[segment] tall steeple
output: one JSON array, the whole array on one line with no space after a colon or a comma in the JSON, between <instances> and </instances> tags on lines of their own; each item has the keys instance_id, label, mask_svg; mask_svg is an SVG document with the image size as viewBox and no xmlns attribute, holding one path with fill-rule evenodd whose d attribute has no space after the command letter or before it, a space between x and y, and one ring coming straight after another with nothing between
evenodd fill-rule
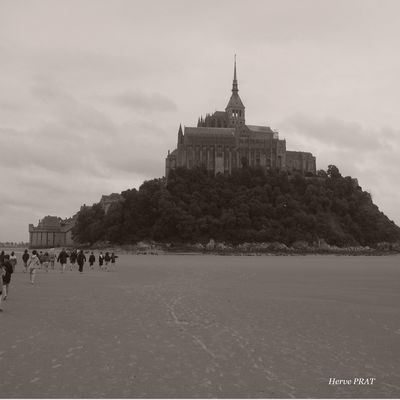
<instances>
[{"instance_id":1,"label":"tall steeple","mask_svg":"<svg viewBox=\"0 0 400 400\"><path fill-rule=\"evenodd\" d=\"M233 93L237 94L239 90L238 89L237 77L236 66L236 55L235 53L234 60L234 73L232 89L232 93Z\"/></svg>"},{"instance_id":2,"label":"tall steeple","mask_svg":"<svg viewBox=\"0 0 400 400\"><path fill-rule=\"evenodd\" d=\"M232 94L225 110L227 114L228 122L228 126L237 128L245 126L245 108L239 96L238 91L239 91L238 87L236 65L236 54L234 60L234 72L232 88Z\"/></svg>"}]
</instances>

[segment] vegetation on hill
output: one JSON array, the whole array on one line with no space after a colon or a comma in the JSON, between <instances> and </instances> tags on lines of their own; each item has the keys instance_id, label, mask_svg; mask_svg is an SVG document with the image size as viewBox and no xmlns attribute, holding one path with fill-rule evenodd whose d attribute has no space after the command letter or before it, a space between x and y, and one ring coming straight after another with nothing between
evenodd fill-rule
<instances>
[{"instance_id":1,"label":"vegetation on hill","mask_svg":"<svg viewBox=\"0 0 400 400\"><path fill-rule=\"evenodd\" d=\"M314 243L321 239L332 245L343 246L372 246L381 241L393 242L400 240L400 228L387 218L372 201L370 194L362 190L355 179L342 176L337 167L330 165L326 171L318 171L317 176L289 175L285 172L265 171L260 169L244 168L236 170L229 176L219 174L215 176L202 168L187 169L179 168L170 172L167 184L163 178L144 182L138 190L132 189L122 192L123 201L113 204L106 215L100 204L81 208L73 233L76 240L82 243L92 243L106 240L116 244L133 243L142 240L183 243L208 242L211 238L232 244L247 242L271 242L276 241L290 245L299 240Z\"/></svg>"}]
</instances>

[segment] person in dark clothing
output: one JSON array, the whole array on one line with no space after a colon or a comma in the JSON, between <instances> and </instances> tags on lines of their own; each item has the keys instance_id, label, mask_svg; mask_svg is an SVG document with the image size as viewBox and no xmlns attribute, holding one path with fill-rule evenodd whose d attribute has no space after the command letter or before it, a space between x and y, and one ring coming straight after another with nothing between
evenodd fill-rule
<instances>
[{"instance_id":1,"label":"person in dark clothing","mask_svg":"<svg viewBox=\"0 0 400 400\"><path fill-rule=\"evenodd\" d=\"M46 273L48 273L49 264L50 260L50 257L48 253L49 252L45 252L42 258L42 263L45 269Z\"/></svg>"},{"instance_id":2,"label":"person in dark clothing","mask_svg":"<svg viewBox=\"0 0 400 400\"><path fill-rule=\"evenodd\" d=\"M3 279L2 279L5 274L5 270L2 264L0 262L0 312L3 312L3 308L2 310L1 305L3 298Z\"/></svg>"},{"instance_id":3,"label":"person in dark clothing","mask_svg":"<svg viewBox=\"0 0 400 400\"><path fill-rule=\"evenodd\" d=\"M104 255L102 253L101 251L98 257L99 267L102 271L103 267Z\"/></svg>"},{"instance_id":4,"label":"person in dark clothing","mask_svg":"<svg viewBox=\"0 0 400 400\"><path fill-rule=\"evenodd\" d=\"M57 260L61 265L61 273L63 273L65 269L65 266L67 262L68 255L64 248L59 254Z\"/></svg>"},{"instance_id":5,"label":"person in dark clothing","mask_svg":"<svg viewBox=\"0 0 400 400\"><path fill-rule=\"evenodd\" d=\"M90 265L90 269L93 269L93 265L95 261L95 257L93 253L92 251L89 257L89 261L88 259Z\"/></svg>"},{"instance_id":6,"label":"person in dark clothing","mask_svg":"<svg viewBox=\"0 0 400 400\"><path fill-rule=\"evenodd\" d=\"M23 252L22 258L24 266L24 271L26 274L28 267L28 261L30 257L27 249L25 249L24 254Z\"/></svg>"},{"instance_id":7,"label":"person in dark clothing","mask_svg":"<svg viewBox=\"0 0 400 400\"><path fill-rule=\"evenodd\" d=\"M86 260L86 258L83 252L83 250L80 250L77 256L77 262L79 267L79 271L82 275L83 271L83 267L84 263Z\"/></svg>"},{"instance_id":8,"label":"person in dark clothing","mask_svg":"<svg viewBox=\"0 0 400 400\"><path fill-rule=\"evenodd\" d=\"M116 258L118 258L118 256L113 253L115 252L112 252L110 257L111 259L111 264L115 269Z\"/></svg>"},{"instance_id":9,"label":"person in dark clothing","mask_svg":"<svg viewBox=\"0 0 400 400\"><path fill-rule=\"evenodd\" d=\"M44 255L42 251L40 251L38 255L39 263L40 261L40 267L38 268L42 269L43 259Z\"/></svg>"},{"instance_id":10,"label":"person in dark clothing","mask_svg":"<svg viewBox=\"0 0 400 400\"><path fill-rule=\"evenodd\" d=\"M77 254L76 250L73 250L70 255L70 270L72 271L74 269L76 260L77 260Z\"/></svg>"},{"instance_id":11,"label":"person in dark clothing","mask_svg":"<svg viewBox=\"0 0 400 400\"><path fill-rule=\"evenodd\" d=\"M5 252L3 251L1 251L0 256L0 265L2 265L4 261L5 257Z\"/></svg>"},{"instance_id":12,"label":"person in dark clothing","mask_svg":"<svg viewBox=\"0 0 400 400\"><path fill-rule=\"evenodd\" d=\"M11 275L13 272L13 267L10 261L10 257L9 255L5 255L4 259L3 266L5 273L2 278L3 284L3 300L7 300L6 299L9 293L9 287L11 279Z\"/></svg>"},{"instance_id":13,"label":"person in dark clothing","mask_svg":"<svg viewBox=\"0 0 400 400\"><path fill-rule=\"evenodd\" d=\"M108 265L111 259L110 255L107 251L105 254L104 260L105 262L105 270L107 271L109 270Z\"/></svg>"}]
</instances>

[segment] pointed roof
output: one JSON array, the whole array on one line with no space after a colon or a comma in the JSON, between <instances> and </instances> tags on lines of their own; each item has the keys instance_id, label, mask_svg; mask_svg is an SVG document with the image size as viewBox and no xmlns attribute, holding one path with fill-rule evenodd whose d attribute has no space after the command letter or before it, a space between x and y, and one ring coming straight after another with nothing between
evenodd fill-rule
<instances>
[{"instance_id":1,"label":"pointed roof","mask_svg":"<svg viewBox=\"0 0 400 400\"><path fill-rule=\"evenodd\" d=\"M239 89L238 88L237 76L236 67L236 56L235 54L234 63L234 74L232 88L232 94L227 106L226 109L231 108L245 108L238 94Z\"/></svg>"},{"instance_id":2,"label":"pointed roof","mask_svg":"<svg viewBox=\"0 0 400 400\"><path fill-rule=\"evenodd\" d=\"M238 89L237 77L236 68L236 55L235 53L234 62L234 73L232 89L232 93L238 93L239 90Z\"/></svg>"},{"instance_id":3,"label":"pointed roof","mask_svg":"<svg viewBox=\"0 0 400 400\"><path fill-rule=\"evenodd\" d=\"M230 108L234 108L243 109L245 108L238 94L234 94L234 93L232 94L227 106L226 105L226 109Z\"/></svg>"}]
</instances>

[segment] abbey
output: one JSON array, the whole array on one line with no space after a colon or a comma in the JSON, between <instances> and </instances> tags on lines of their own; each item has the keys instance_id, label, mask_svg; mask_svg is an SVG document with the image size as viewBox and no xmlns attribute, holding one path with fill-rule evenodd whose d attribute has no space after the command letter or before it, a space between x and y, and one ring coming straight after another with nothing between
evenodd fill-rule
<instances>
[{"instance_id":1,"label":"abbey","mask_svg":"<svg viewBox=\"0 0 400 400\"><path fill-rule=\"evenodd\" d=\"M224 111L217 111L199 119L196 127L179 127L178 134L177 148L171 152L169 150L166 160L166 169L165 173L167 177L170 170L180 166L191 168L195 166L204 166L215 174L220 173L229 174L232 170L245 166L257 167L287 171L291 173L297 171L305 174L307 173L316 174L316 158L309 152L290 151L286 150L286 140L279 139L279 133L266 126L259 126L246 124L245 113L245 107L239 95L235 59L232 93L228 103Z\"/></svg>"}]
</instances>

